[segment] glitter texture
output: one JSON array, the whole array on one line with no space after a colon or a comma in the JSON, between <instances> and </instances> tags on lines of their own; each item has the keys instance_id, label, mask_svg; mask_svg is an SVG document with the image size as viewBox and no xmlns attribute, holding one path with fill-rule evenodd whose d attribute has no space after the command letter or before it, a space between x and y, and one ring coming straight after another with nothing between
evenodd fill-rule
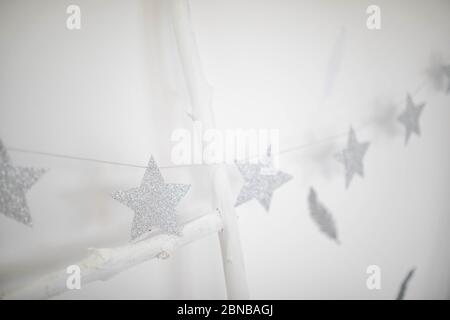
<instances>
[{"instance_id":1,"label":"glitter texture","mask_svg":"<svg viewBox=\"0 0 450 320\"><path fill-rule=\"evenodd\" d=\"M0 212L8 217L12 218L28 226L32 226L32 220L26 200L25 194L39 179L45 172L47 170L41 169L29 168L13 167L6 150L1 140L0 141Z\"/></svg>"},{"instance_id":2,"label":"glitter texture","mask_svg":"<svg viewBox=\"0 0 450 320\"><path fill-rule=\"evenodd\" d=\"M411 97L408 93L407 97L406 108L402 114L398 117L398 121L402 123L405 127L406 131L405 141L405 145L407 144L412 133L414 133L420 136L419 118L422 112L425 105L424 103L418 105L414 105Z\"/></svg>"},{"instance_id":3,"label":"glitter texture","mask_svg":"<svg viewBox=\"0 0 450 320\"><path fill-rule=\"evenodd\" d=\"M370 143L366 142L360 143L357 140L356 135L353 129L354 128L350 128L348 139L347 148L342 151L336 155L336 159L340 162L344 164L345 172L346 188L348 188L355 173L363 177L364 173L363 159L366 153Z\"/></svg>"},{"instance_id":4,"label":"glitter texture","mask_svg":"<svg viewBox=\"0 0 450 320\"><path fill-rule=\"evenodd\" d=\"M236 207L252 199L257 199L260 204L264 207L266 211L269 211L271 200L274 190L278 188L293 178L292 176L280 171L274 171L271 164L271 160L266 163L253 164L245 163L236 163L237 166L241 174L245 181L245 183L238 196L235 206Z\"/></svg>"},{"instance_id":5,"label":"glitter texture","mask_svg":"<svg viewBox=\"0 0 450 320\"><path fill-rule=\"evenodd\" d=\"M135 213L132 225L131 234L132 240L148 232L155 227L159 227L163 232L171 234L179 234L179 229L177 225L176 212L175 208L181 199L185 196L191 185L175 184L166 184L157 165L152 157L150 160L142 181L140 186L126 191L118 191L112 194L113 198L132 209Z\"/></svg>"}]
</instances>

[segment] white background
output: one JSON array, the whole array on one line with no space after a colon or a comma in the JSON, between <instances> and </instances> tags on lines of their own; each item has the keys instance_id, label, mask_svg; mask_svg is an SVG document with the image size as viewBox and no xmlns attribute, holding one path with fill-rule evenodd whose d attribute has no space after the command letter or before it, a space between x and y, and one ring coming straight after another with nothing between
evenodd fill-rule
<instances>
[{"instance_id":1,"label":"white background","mask_svg":"<svg viewBox=\"0 0 450 320\"><path fill-rule=\"evenodd\" d=\"M438 51L450 63L450 1L379 1L191 0L191 11L205 75L214 89L214 107L220 128L280 128L281 148L309 144L369 122L373 125L356 131L360 140L372 142L365 159L365 179L356 177L346 192L342 167L332 156L347 143L345 136L281 157L281 168L295 178L275 192L269 215L255 200L237 208L251 299L393 299L410 268L417 267L405 298L415 299L450 298L449 250L450 204L448 191L450 186L450 96L425 87L414 99L426 104L421 120L422 137L413 136L405 149L403 128L392 120L402 111L406 94L424 83L430 54ZM34 1L0 0L0 137L6 146L106 160L145 165L152 154L160 166L170 165L171 133L175 128L191 128L191 121L183 112L190 109L165 1L80 0L82 28L76 31L66 30L66 8L74 1ZM15 165L50 168L49 172L26 194L35 226L30 229L0 214L0 289L6 289L54 269L63 268L83 257L88 247L119 245L128 242L133 211L108 197L112 191L138 186L145 170L9 152ZM221 299L226 297L218 238L214 234L177 251L169 260L154 260L131 269L106 282L95 282L55 298ZM180 222L210 210L210 188L204 168L162 170L167 182L192 184L190 192L179 205ZM341 246L330 240L315 226L307 211L307 193L312 185L336 219ZM372 3L381 6L382 30L372 32L366 28L366 7ZM382 268L382 290L369 291L366 287L366 267L375 264ZM229 169L235 195L243 184L235 167Z\"/></svg>"}]
</instances>

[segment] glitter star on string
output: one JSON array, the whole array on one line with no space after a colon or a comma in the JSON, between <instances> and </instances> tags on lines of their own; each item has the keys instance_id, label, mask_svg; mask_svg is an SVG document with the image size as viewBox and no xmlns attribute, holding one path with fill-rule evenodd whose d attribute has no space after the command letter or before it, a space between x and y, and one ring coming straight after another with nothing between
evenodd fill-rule
<instances>
[{"instance_id":1,"label":"glitter star on string","mask_svg":"<svg viewBox=\"0 0 450 320\"><path fill-rule=\"evenodd\" d=\"M32 218L27 203L25 194L39 179L45 172L45 169L15 167L12 165L6 149L0 139L0 212L6 216L11 218L27 226L32 226Z\"/></svg>"},{"instance_id":2,"label":"glitter star on string","mask_svg":"<svg viewBox=\"0 0 450 320\"><path fill-rule=\"evenodd\" d=\"M292 176L281 171L274 169L270 160L265 162L261 162L257 164L241 163L236 163L237 166L241 174L245 181L245 183L238 196L235 206L236 207L255 198L264 208L268 212L270 208L271 199L274 191L293 178ZM270 148L268 154L270 157Z\"/></svg>"},{"instance_id":3,"label":"glitter star on string","mask_svg":"<svg viewBox=\"0 0 450 320\"><path fill-rule=\"evenodd\" d=\"M425 105L424 103L417 105L414 104L410 95L408 93L407 97L406 108L403 112L398 118L398 121L402 123L405 127L406 131L405 142L406 146L413 132L419 136L420 136L419 118L422 112Z\"/></svg>"},{"instance_id":4,"label":"glitter star on string","mask_svg":"<svg viewBox=\"0 0 450 320\"><path fill-rule=\"evenodd\" d=\"M177 223L175 208L188 191L191 185L165 183L163 178L157 165L152 157L150 160L142 181L140 186L126 191L118 191L112 194L113 198L132 209L135 213L132 225L131 236L133 240L150 231L155 227L159 227L159 229L165 233L172 234L179 234L179 229Z\"/></svg>"},{"instance_id":5,"label":"glitter star on string","mask_svg":"<svg viewBox=\"0 0 450 320\"><path fill-rule=\"evenodd\" d=\"M341 152L336 155L336 159L344 165L345 169L346 188L348 188L351 182L354 175L357 174L363 177L364 173L363 159L365 155L370 144L369 142L358 142L353 128L351 128L348 137L347 148Z\"/></svg>"}]
</instances>

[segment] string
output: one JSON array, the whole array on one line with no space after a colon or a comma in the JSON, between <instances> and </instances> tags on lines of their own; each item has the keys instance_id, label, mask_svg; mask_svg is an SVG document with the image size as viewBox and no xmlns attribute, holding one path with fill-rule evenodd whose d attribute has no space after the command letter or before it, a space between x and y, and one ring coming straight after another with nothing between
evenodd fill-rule
<instances>
[{"instance_id":1,"label":"string","mask_svg":"<svg viewBox=\"0 0 450 320\"><path fill-rule=\"evenodd\" d=\"M29 154L40 155L49 157L66 159L96 163L105 164L116 166L130 167L135 168L140 168L144 169L148 168L147 166L128 163L105 160L83 157L54 153L38 151L12 147L5 148L9 151ZM188 165L182 165L162 166L158 167L161 169L169 169L185 167L200 166L204 164L190 164Z\"/></svg>"},{"instance_id":2,"label":"string","mask_svg":"<svg viewBox=\"0 0 450 320\"><path fill-rule=\"evenodd\" d=\"M146 169L147 166L129 163L97 159L93 158L76 156L34 150L12 147L7 147L7 151L22 153L65 159L95 163L126 167ZM310 143L294 146L281 150L273 155L278 155L278 156L298 151L303 149L307 149L342 137L348 135L348 130L320 139ZM199 163L201 164L168 165L158 167L161 169L170 169L205 166L218 165L221 163ZM416 89L411 92L411 96L417 95L425 86L426 82L424 81L417 86ZM372 122L368 122L354 129L357 131L362 130L374 124ZM251 157L246 160L252 159Z\"/></svg>"}]
</instances>

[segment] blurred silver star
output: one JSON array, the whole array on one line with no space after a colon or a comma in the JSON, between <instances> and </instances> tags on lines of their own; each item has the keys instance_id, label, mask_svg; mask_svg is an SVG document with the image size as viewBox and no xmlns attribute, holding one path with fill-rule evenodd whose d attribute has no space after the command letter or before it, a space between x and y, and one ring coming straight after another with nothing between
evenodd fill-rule
<instances>
[{"instance_id":1,"label":"blurred silver star","mask_svg":"<svg viewBox=\"0 0 450 320\"><path fill-rule=\"evenodd\" d=\"M255 198L264 207L266 211L269 211L271 200L274 190L278 188L293 178L292 176L283 172L278 170L274 170L271 159L270 148L269 146L267 159L256 164L244 163L236 163L237 166L241 174L245 181L245 183L240 192L236 201L235 206L236 207Z\"/></svg>"},{"instance_id":2,"label":"blurred silver star","mask_svg":"<svg viewBox=\"0 0 450 320\"><path fill-rule=\"evenodd\" d=\"M45 169L15 167L12 165L6 149L0 139L0 212L8 217L12 218L23 224L32 227L32 220L26 200L25 194L39 179L45 172Z\"/></svg>"},{"instance_id":3,"label":"blurred silver star","mask_svg":"<svg viewBox=\"0 0 450 320\"><path fill-rule=\"evenodd\" d=\"M179 229L177 223L175 207L186 194L191 185L177 184L166 184L152 156L147 168L140 186L126 191L118 191L112 194L113 198L132 209L135 213L131 231L131 236L133 240L151 230L155 227L159 227L163 232L171 234L179 234Z\"/></svg>"},{"instance_id":4,"label":"blurred silver star","mask_svg":"<svg viewBox=\"0 0 450 320\"><path fill-rule=\"evenodd\" d=\"M370 144L369 142L365 142L359 143L357 140L356 135L352 127L350 129L348 137L347 148L342 151L336 155L336 159L340 162L344 164L345 170L346 188L348 188L354 175L357 174L363 177L364 173L363 159L365 155Z\"/></svg>"},{"instance_id":5,"label":"blurred silver star","mask_svg":"<svg viewBox=\"0 0 450 320\"><path fill-rule=\"evenodd\" d=\"M450 93L450 66L444 66L443 68L443 72L447 79L447 88L446 92L449 93Z\"/></svg>"},{"instance_id":6,"label":"blurred silver star","mask_svg":"<svg viewBox=\"0 0 450 320\"><path fill-rule=\"evenodd\" d=\"M448 93L450 93L450 65L446 64L442 56L442 55L435 53L431 55L429 65L426 71L428 77L432 85L435 89L439 91L444 90ZM445 90L445 84L447 87Z\"/></svg>"},{"instance_id":7,"label":"blurred silver star","mask_svg":"<svg viewBox=\"0 0 450 320\"><path fill-rule=\"evenodd\" d=\"M402 114L398 117L398 121L402 123L405 127L406 131L405 141L405 145L407 144L412 133L415 133L420 136L419 118L425 105L424 103L418 105L414 105L411 97L408 93L407 98L406 107Z\"/></svg>"}]
</instances>

